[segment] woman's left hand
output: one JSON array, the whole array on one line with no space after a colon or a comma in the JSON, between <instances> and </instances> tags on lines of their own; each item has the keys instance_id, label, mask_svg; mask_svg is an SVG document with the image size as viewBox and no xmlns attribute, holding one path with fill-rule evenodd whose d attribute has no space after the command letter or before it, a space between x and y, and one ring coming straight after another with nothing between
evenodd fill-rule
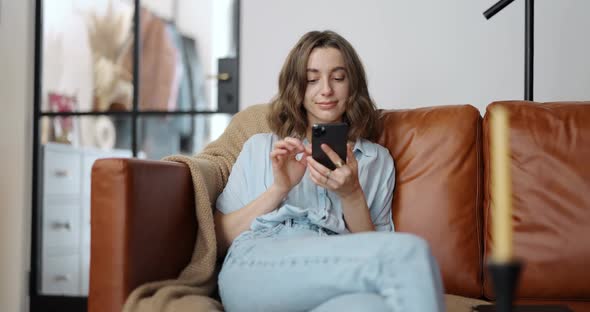
<instances>
[{"instance_id":1,"label":"woman's left hand","mask_svg":"<svg viewBox=\"0 0 590 312\"><path fill-rule=\"evenodd\" d=\"M330 170L315 160L309 155L307 159L308 167L310 171L310 176L313 182L319 186L326 188L336 193L342 198L355 194L359 191L362 191L358 178L358 163L353 153L351 144L347 144L347 156L346 163L344 163L337 153L332 150L328 145L322 143L321 148L336 166L336 170ZM310 150L308 154L312 154Z\"/></svg>"}]
</instances>

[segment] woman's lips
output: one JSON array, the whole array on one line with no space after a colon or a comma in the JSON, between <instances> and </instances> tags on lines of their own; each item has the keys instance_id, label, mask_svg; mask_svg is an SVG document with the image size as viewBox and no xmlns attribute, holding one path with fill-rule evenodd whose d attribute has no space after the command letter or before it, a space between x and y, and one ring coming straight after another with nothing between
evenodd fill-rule
<instances>
[{"instance_id":1,"label":"woman's lips","mask_svg":"<svg viewBox=\"0 0 590 312\"><path fill-rule=\"evenodd\" d=\"M326 102L316 102L317 106L318 104L321 109L329 109L335 107L337 105L338 101L328 101Z\"/></svg>"}]
</instances>

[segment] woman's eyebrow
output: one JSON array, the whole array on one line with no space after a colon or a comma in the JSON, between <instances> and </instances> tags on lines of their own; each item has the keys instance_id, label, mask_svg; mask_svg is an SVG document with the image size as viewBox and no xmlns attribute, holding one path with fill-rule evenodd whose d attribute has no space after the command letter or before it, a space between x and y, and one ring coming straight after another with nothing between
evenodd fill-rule
<instances>
[{"instance_id":1,"label":"woman's eyebrow","mask_svg":"<svg viewBox=\"0 0 590 312\"><path fill-rule=\"evenodd\" d=\"M332 69L331 72L342 71L346 71L345 67L339 66ZM313 73L318 73L321 72L317 69L311 68L309 68L305 71Z\"/></svg>"}]
</instances>

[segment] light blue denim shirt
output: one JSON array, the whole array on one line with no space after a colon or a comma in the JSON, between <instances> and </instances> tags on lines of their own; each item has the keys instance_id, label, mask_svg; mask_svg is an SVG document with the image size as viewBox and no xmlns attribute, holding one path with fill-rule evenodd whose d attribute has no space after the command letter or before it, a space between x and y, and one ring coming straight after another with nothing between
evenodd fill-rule
<instances>
[{"instance_id":1,"label":"light blue denim shirt","mask_svg":"<svg viewBox=\"0 0 590 312\"><path fill-rule=\"evenodd\" d=\"M241 209L258 197L272 185L273 181L272 165L270 156L274 143L280 139L272 133L262 133L254 135L246 141L232 169L226 187L217 199L216 208L225 214ZM300 183L293 188L277 209L256 218L251 225L251 230L257 230L274 227L279 224L290 219L311 223L339 234L349 233L344 221L340 198L337 194L313 183L307 170ZM387 149L377 144L364 139L358 139L353 150L358 163L359 173L359 181L365 194L371 217L377 231L393 231L393 226L391 208L395 176L395 170L393 160Z\"/></svg>"}]
</instances>

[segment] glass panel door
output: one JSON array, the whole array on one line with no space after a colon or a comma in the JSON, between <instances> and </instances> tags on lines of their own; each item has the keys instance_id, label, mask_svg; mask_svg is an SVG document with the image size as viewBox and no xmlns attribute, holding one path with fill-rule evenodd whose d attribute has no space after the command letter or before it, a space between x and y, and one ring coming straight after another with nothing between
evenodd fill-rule
<instances>
[{"instance_id":1,"label":"glass panel door","mask_svg":"<svg viewBox=\"0 0 590 312\"><path fill-rule=\"evenodd\" d=\"M37 130L34 149L35 184L33 198L33 234L31 311L45 310L50 306L63 307L67 310L83 310L89 286L90 238L90 179L92 164L98 159L108 157L136 157L157 160L172 154L194 155L222 133L237 109L239 0L37 0L37 22L36 77L35 126ZM136 54L133 47L137 38L140 43L140 53ZM140 25L133 25L136 12L140 17ZM136 64L140 70L137 78L133 75Z\"/></svg>"}]
</instances>

